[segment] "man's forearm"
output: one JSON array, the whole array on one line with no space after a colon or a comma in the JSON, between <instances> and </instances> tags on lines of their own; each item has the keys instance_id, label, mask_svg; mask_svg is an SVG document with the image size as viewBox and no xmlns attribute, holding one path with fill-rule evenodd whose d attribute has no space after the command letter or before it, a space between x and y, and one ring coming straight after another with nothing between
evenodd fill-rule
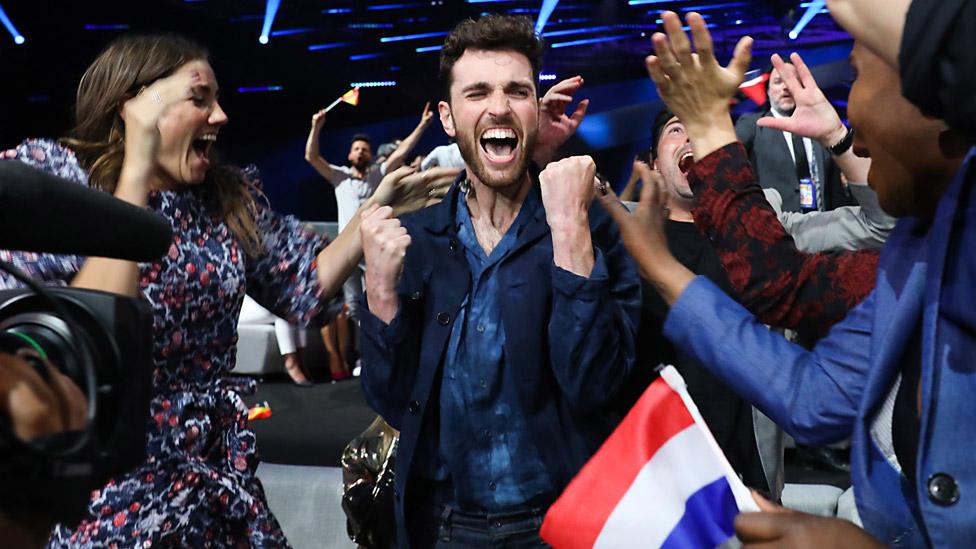
<instances>
[{"instance_id":1,"label":"man's forearm","mask_svg":"<svg viewBox=\"0 0 976 549\"><path fill-rule=\"evenodd\" d=\"M405 160L414 148L429 125L422 122L405 138L402 140L393 153L386 159L386 172L388 173L402 166Z\"/></svg>"},{"instance_id":2,"label":"man's forearm","mask_svg":"<svg viewBox=\"0 0 976 549\"><path fill-rule=\"evenodd\" d=\"M359 232L360 217L357 213L353 217L336 238L317 255L317 271L322 300L327 300L337 293L361 260L363 256L362 242Z\"/></svg>"},{"instance_id":3,"label":"man's forearm","mask_svg":"<svg viewBox=\"0 0 976 549\"><path fill-rule=\"evenodd\" d=\"M739 141L729 113L723 115L715 117L700 124L686 124L685 127L691 143L695 161L700 160L715 151L727 145Z\"/></svg>"},{"instance_id":4,"label":"man's forearm","mask_svg":"<svg viewBox=\"0 0 976 549\"><path fill-rule=\"evenodd\" d=\"M370 274L367 269L366 277L367 279L366 291L367 295L367 304L371 313L388 325L393 321L399 309L399 299L395 288L390 288L384 285L374 285L370 284Z\"/></svg>"},{"instance_id":5,"label":"man's forearm","mask_svg":"<svg viewBox=\"0 0 976 549\"><path fill-rule=\"evenodd\" d=\"M320 175L331 183L333 174L330 164L320 155L319 132L313 129L307 139L305 153L305 159Z\"/></svg>"},{"instance_id":6,"label":"man's forearm","mask_svg":"<svg viewBox=\"0 0 976 549\"><path fill-rule=\"evenodd\" d=\"M868 251L810 255L798 251L792 238L788 235L760 189L743 148L738 144L720 149L694 165L687 178L697 200L693 213L696 226L711 240L740 302L763 322L809 333L821 334L842 318L873 289L878 259L878 253Z\"/></svg>"},{"instance_id":7,"label":"man's forearm","mask_svg":"<svg viewBox=\"0 0 976 549\"><path fill-rule=\"evenodd\" d=\"M849 147L845 152L840 155L832 156L849 182L862 183L866 183L868 174L871 164L871 159L859 157L853 153L853 147ZM820 144L827 149L839 143L847 136L848 128L841 123L836 130L819 142Z\"/></svg>"},{"instance_id":8,"label":"man's forearm","mask_svg":"<svg viewBox=\"0 0 976 549\"><path fill-rule=\"evenodd\" d=\"M561 224L557 224L551 228L553 248L553 261L558 267L582 277L589 278L594 266L594 256L592 240L588 224L585 217L581 222Z\"/></svg>"}]
</instances>

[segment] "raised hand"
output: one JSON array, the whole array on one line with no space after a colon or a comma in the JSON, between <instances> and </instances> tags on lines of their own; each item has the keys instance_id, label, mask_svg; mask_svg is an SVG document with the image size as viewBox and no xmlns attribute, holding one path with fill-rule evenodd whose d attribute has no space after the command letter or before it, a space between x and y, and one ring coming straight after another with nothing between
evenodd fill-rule
<instances>
[{"instance_id":1,"label":"raised hand","mask_svg":"<svg viewBox=\"0 0 976 549\"><path fill-rule=\"evenodd\" d=\"M617 223L625 246L636 261L642 277L649 281L653 278L651 266L659 263L662 258L672 258L664 231L664 224L668 216L667 199L667 191L659 173L651 169L645 164L640 168L635 161L635 169L643 183L639 202L633 212L628 211L611 189L606 195L599 197L600 203Z\"/></svg>"},{"instance_id":2,"label":"raised hand","mask_svg":"<svg viewBox=\"0 0 976 549\"><path fill-rule=\"evenodd\" d=\"M588 210L594 196L595 164L590 156L575 156L565 158L550 164L540 173L539 178L542 200L550 226L559 226L569 223L575 224L586 222Z\"/></svg>"},{"instance_id":3,"label":"raised hand","mask_svg":"<svg viewBox=\"0 0 976 549\"><path fill-rule=\"evenodd\" d=\"M550 164L539 174L540 190L548 224L551 230L553 247L553 262L559 267L580 276L589 278L595 262L589 226L588 210L595 194L595 163L590 156L577 156L566 158Z\"/></svg>"},{"instance_id":4,"label":"raised hand","mask_svg":"<svg viewBox=\"0 0 976 549\"><path fill-rule=\"evenodd\" d=\"M573 99L574 95L584 83L582 76L575 76L563 80L551 87L540 100L540 112L538 132L537 149L540 154L535 156L545 156L545 162L540 162L543 167L554 154L556 150L574 134L585 116L589 102L586 98L579 102L571 115L566 115L566 109Z\"/></svg>"},{"instance_id":5,"label":"raised hand","mask_svg":"<svg viewBox=\"0 0 976 549\"><path fill-rule=\"evenodd\" d=\"M880 548L885 546L854 524L843 519L822 517L783 508L768 501L761 497L753 495L763 513L743 513L736 518L735 527L737 536L743 543L743 547L818 549L827 547L864 548Z\"/></svg>"},{"instance_id":6,"label":"raised hand","mask_svg":"<svg viewBox=\"0 0 976 549\"><path fill-rule=\"evenodd\" d=\"M366 266L366 282L368 306L371 312L386 323L390 323L395 316L399 305L396 290L403 268L406 252L412 240L406 230L394 216L393 208L386 206L374 206L363 211L359 228L362 240L363 253Z\"/></svg>"},{"instance_id":7,"label":"raised hand","mask_svg":"<svg viewBox=\"0 0 976 549\"><path fill-rule=\"evenodd\" d=\"M692 12L687 15L686 20L691 29L696 51L692 52L692 45L682 28L680 18L673 12L663 12L662 17L667 35L656 33L651 37L656 54L646 57L645 64L663 101L683 123L691 138L696 160L735 139L729 112L729 101L736 93L751 60L752 39L744 36L736 46L732 60L724 68L719 65L714 55L712 39L700 14ZM709 132L714 128L721 128L721 135ZM731 137L731 141L720 142Z\"/></svg>"},{"instance_id":8,"label":"raised hand","mask_svg":"<svg viewBox=\"0 0 976 549\"><path fill-rule=\"evenodd\" d=\"M434 117L434 113L430 109L430 103L431 102L427 101L423 110L419 124L419 126L425 127L433 121Z\"/></svg>"},{"instance_id":9,"label":"raised hand","mask_svg":"<svg viewBox=\"0 0 976 549\"><path fill-rule=\"evenodd\" d=\"M669 249L666 235L664 231L664 224L668 217L667 199L668 195L663 180L657 171L640 169L643 186L639 202L633 212L628 211L611 190L605 195L599 197L600 203L617 223L625 246L637 264L641 277L655 286L658 292L668 305L672 305L691 281L695 275L674 258Z\"/></svg>"},{"instance_id":10,"label":"raised hand","mask_svg":"<svg viewBox=\"0 0 976 549\"><path fill-rule=\"evenodd\" d=\"M326 120L326 109L321 109L312 115L310 131L306 141L304 158L323 178L329 181L333 181L333 175L331 167L321 156L319 142L320 134Z\"/></svg>"},{"instance_id":11,"label":"raised hand","mask_svg":"<svg viewBox=\"0 0 976 549\"><path fill-rule=\"evenodd\" d=\"M625 186L620 195L620 200L627 201L633 201L636 197L636 182L647 177L647 176L642 177L642 175L645 171L649 172L651 168L638 156L635 156L632 165L632 171Z\"/></svg>"},{"instance_id":12,"label":"raised hand","mask_svg":"<svg viewBox=\"0 0 976 549\"><path fill-rule=\"evenodd\" d=\"M441 200L461 171L461 168L435 167L427 170L421 171L409 166L403 166L391 172L384 177L373 196L374 202L379 205L391 206L397 216L437 203Z\"/></svg>"},{"instance_id":13,"label":"raised hand","mask_svg":"<svg viewBox=\"0 0 976 549\"><path fill-rule=\"evenodd\" d=\"M160 141L158 122L165 112L173 106L192 97L192 85L201 79L200 72L195 71L178 71L171 75L157 80L141 89L136 95L123 103L120 114L125 124L125 140L126 160L130 164L134 161L139 163L141 168L151 168L154 164Z\"/></svg>"},{"instance_id":14,"label":"raised hand","mask_svg":"<svg viewBox=\"0 0 976 549\"><path fill-rule=\"evenodd\" d=\"M311 121L311 125L312 131L316 132L316 133L320 132L326 120L327 111L324 108L313 114Z\"/></svg>"},{"instance_id":15,"label":"raised hand","mask_svg":"<svg viewBox=\"0 0 976 549\"><path fill-rule=\"evenodd\" d=\"M776 118L769 116L758 119L757 125L781 130L817 140L824 146L834 145L845 137L847 130L836 111L819 87L806 64L796 52L790 56L796 71L790 70L778 54L774 54L771 58L774 67L781 76L796 104L793 114L788 118Z\"/></svg>"}]
</instances>

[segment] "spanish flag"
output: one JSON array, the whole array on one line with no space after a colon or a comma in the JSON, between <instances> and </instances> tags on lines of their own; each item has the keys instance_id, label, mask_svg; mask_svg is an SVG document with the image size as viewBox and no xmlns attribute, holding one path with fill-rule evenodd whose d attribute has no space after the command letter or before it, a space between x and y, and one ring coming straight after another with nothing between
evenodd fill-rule
<instances>
[{"instance_id":1,"label":"spanish flag","mask_svg":"<svg viewBox=\"0 0 976 549\"><path fill-rule=\"evenodd\" d=\"M359 93L359 87L355 87L344 94L340 98L341 101L354 106L358 105Z\"/></svg>"}]
</instances>

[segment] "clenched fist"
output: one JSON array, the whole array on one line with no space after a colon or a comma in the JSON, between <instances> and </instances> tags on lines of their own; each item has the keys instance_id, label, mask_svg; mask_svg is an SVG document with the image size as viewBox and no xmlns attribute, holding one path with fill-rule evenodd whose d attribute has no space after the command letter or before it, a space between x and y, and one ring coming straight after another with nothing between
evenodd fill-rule
<instances>
[{"instance_id":1,"label":"clenched fist","mask_svg":"<svg viewBox=\"0 0 976 549\"><path fill-rule=\"evenodd\" d=\"M588 210L594 197L595 172L595 163L590 156L577 156L563 159L550 164L539 175L542 200L552 235L554 263L561 268L583 277L590 277L594 263L594 255L589 227Z\"/></svg>"},{"instance_id":2,"label":"clenched fist","mask_svg":"<svg viewBox=\"0 0 976 549\"><path fill-rule=\"evenodd\" d=\"M388 206L367 209L363 211L360 226L364 258L366 265L366 282L367 300L370 311L386 323L392 322L398 307L396 288L402 272L407 248L411 244L411 239L407 231L393 215L393 209Z\"/></svg>"},{"instance_id":3,"label":"clenched fist","mask_svg":"<svg viewBox=\"0 0 976 549\"><path fill-rule=\"evenodd\" d=\"M539 178L543 203L550 226L554 229L565 223L578 224L581 220L586 223L588 210L594 196L595 164L591 156L573 156L551 163L540 173Z\"/></svg>"}]
</instances>

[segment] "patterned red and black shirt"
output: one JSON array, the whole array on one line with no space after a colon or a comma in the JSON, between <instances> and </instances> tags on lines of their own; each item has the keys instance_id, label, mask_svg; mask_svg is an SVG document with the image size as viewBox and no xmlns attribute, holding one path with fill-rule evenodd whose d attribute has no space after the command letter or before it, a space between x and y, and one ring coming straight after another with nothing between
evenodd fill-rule
<instances>
[{"instance_id":1,"label":"patterned red and black shirt","mask_svg":"<svg viewBox=\"0 0 976 549\"><path fill-rule=\"evenodd\" d=\"M762 322L779 327L794 329L802 334L817 337L824 335L832 325L844 318L849 310L862 301L874 288L880 253L871 250L830 252L809 254L799 251L764 196L742 143L735 142L718 149L695 163L687 178L697 201L692 213L697 226L712 242L740 302Z\"/></svg>"}]
</instances>

